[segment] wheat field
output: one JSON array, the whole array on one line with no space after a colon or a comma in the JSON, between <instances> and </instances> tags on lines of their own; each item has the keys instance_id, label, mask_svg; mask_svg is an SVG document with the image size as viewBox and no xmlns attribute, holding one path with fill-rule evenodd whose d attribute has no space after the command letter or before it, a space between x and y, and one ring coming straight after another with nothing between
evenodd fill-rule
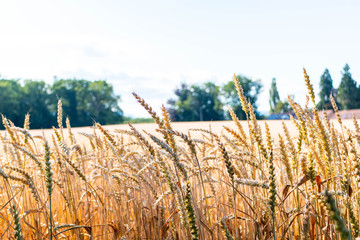
<instances>
[{"instance_id":1,"label":"wheat field","mask_svg":"<svg viewBox=\"0 0 360 240\"><path fill-rule=\"evenodd\" d=\"M360 199L359 193L360 165L360 128L356 119L345 121L338 116L337 121L330 121L326 116L321 116L315 106L315 95L308 76L304 70L305 83L309 91L306 105L303 107L289 99L297 118L289 121L257 121L252 106L246 101L239 83L234 79L243 108L248 117L248 121L239 121L230 108L232 121L205 123L171 123L166 109L162 107L159 115L140 97L134 93L135 98L148 112L157 124L145 124L113 126L102 126L97 123L88 128L71 128L69 119L63 127L62 105L58 102L58 126L46 131L29 129L30 115L25 116L25 124L21 127L14 126L9 118L2 118L6 130L1 133L0 188L0 239L356 239L359 235ZM337 114L337 106L332 105Z\"/></svg>"}]
</instances>

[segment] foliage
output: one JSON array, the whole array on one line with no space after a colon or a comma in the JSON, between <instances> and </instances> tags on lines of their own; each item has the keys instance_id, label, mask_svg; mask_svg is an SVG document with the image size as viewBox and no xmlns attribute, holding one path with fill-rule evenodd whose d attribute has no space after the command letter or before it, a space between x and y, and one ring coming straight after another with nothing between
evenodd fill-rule
<instances>
[{"instance_id":1,"label":"foliage","mask_svg":"<svg viewBox=\"0 0 360 240\"><path fill-rule=\"evenodd\" d=\"M112 86L105 81L93 81L70 79L63 79L55 81L52 85L47 84L43 81L26 80L21 85L19 80L7 79L0 79L0 113L12 120L15 125L21 126L24 120L23 116L28 112L31 116L31 128L50 128L56 124L57 97L63 100L64 115L68 116L74 126L88 126L93 124L93 121L97 121L103 124L111 124L123 122L123 113L118 104L120 97L114 94Z\"/></svg>"},{"instance_id":2,"label":"foliage","mask_svg":"<svg viewBox=\"0 0 360 240\"><path fill-rule=\"evenodd\" d=\"M270 99L269 98L270 109L270 113L277 113L275 114L283 113L287 113L291 111L291 107L287 100L281 101L280 98L279 93L277 89L276 79L274 77L272 80L271 87L269 91Z\"/></svg>"},{"instance_id":3,"label":"foliage","mask_svg":"<svg viewBox=\"0 0 360 240\"><path fill-rule=\"evenodd\" d=\"M328 69L326 68L324 72L321 77L319 86L320 88L320 94L319 92L320 100L318 104L317 103L317 108L322 110L323 109L325 110L333 108L330 100L330 95L332 94L335 98L335 91L333 87L333 82L332 78Z\"/></svg>"},{"instance_id":4,"label":"foliage","mask_svg":"<svg viewBox=\"0 0 360 240\"><path fill-rule=\"evenodd\" d=\"M22 121L25 114L26 113L24 107L23 89L22 88L18 80L13 80L1 79L0 82L0 113L6 116L14 122L15 124L20 125L19 123Z\"/></svg>"},{"instance_id":5,"label":"foliage","mask_svg":"<svg viewBox=\"0 0 360 240\"><path fill-rule=\"evenodd\" d=\"M352 76L350 72L350 68L348 64L346 64L343 69L341 82L340 83L338 90L338 100L341 106L341 108L346 110L349 109L353 109L360 108L360 90L358 86L356 81L352 78Z\"/></svg>"},{"instance_id":6,"label":"foliage","mask_svg":"<svg viewBox=\"0 0 360 240\"><path fill-rule=\"evenodd\" d=\"M93 121L97 121L102 124L111 124L123 122L123 114L118 105L119 97L113 93L113 87L109 84L101 80L92 82L85 80L67 79L65 80L61 80L55 81L51 88L54 103L56 103L55 99L59 98L62 100L64 115L67 115L73 124L73 126L87 126L92 125ZM57 107L57 104L53 104L52 108L54 112Z\"/></svg>"},{"instance_id":7,"label":"foliage","mask_svg":"<svg viewBox=\"0 0 360 240\"><path fill-rule=\"evenodd\" d=\"M244 95L248 102L253 106L256 116L258 117L261 115L257 111L257 106L256 101L257 103L258 96L261 91L263 86L260 80L253 81L253 80L247 77L241 75L237 75L236 77L241 85L243 89ZM224 85L222 89L224 97L226 102L233 110L237 116L241 120L246 120L246 113L242 110L241 103L239 99L237 91L233 81L230 81Z\"/></svg>"},{"instance_id":8,"label":"foliage","mask_svg":"<svg viewBox=\"0 0 360 240\"><path fill-rule=\"evenodd\" d=\"M273 113L289 113L291 111L291 107L288 101L286 100L283 101L279 100L276 105Z\"/></svg>"},{"instance_id":9,"label":"foliage","mask_svg":"<svg viewBox=\"0 0 360 240\"><path fill-rule=\"evenodd\" d=\"M274 77L272 80L271 86L269 92L270 97L269 101L270 107L270 113L277 113L276 108L280 99L279 93L277 87L276 80Z\"/></svg>"},{"instance_id":10,"label":"foliage","mask_svg":"<svg viewBox=\"0 0 360 240\"><path fill-rule=\"evenodd\" d=\"M196 85L196 84L189 86L183 82L174 92L178 99L171 99L167 102L170 106L169 111L170 117L172 121L200 121L221 120L224 118L223 105L220 99L220 88L213 83L209 82L200 85Z\"/></svg>"},{"instance_id":11,"label":"foliage","mask_svg":"<svg viewBox=\"0 0 360 240\"><path fill-rule=\"evenodd\" d=\"M26 80L24 84L23 91L23 98L24 110L28 112L31 116L31 122L32 120L31 128L51 128L54 123L55 112L50 111L51 100L49 90L49 86L45 82L41 81Z\"/></svg>"},{"instance_id":12,"label":"foliage","mask_svg":"<svg viewBox=\"0 0 360 240\"><path fill-rule=\"evenodd\" d=\"M189 85L182 83L174 92L178 99L171 99L167 101L169 106L168 110L172 121L197 121L220 120L226 119L223 110L224 103L230 105L239 119L246 119L246 114L242 111L241 103L238 97L236 88L233 81L230 81L220 88L213 83L209 82L202 85ZM258 95L263 87L260 80L254 81L249 78L240 75L236 76L243 88L245 98L253 105L257 117L261 117L257 110L257 106L256 104Z\"/></svg>"},{"instance_id":13,"label":"foliage","mask_svg":"<svg viewBox=\"0 0 360 240\"><path fill-rule=\"evenodd\" d=\"M127 117L125 115L124 120L124 122L128 122L136 124L137 123L154 123L154 120L151 118L140 118L142 117L137 118Z\"/></svg>"}]
</instances>

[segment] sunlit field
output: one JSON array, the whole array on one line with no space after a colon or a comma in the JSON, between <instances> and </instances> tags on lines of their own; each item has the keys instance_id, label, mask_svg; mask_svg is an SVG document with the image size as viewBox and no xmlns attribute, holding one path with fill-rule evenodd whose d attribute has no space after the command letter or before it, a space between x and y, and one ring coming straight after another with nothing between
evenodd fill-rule
<instances>
[{"instance_id":1,"label":"sunlit field","mask_svg":"<svg viewBox=\"0 0 360 240\"><path fill-rule=\"evenodd\" d=\"M306 106L302 107L288 99L297 117L287 121L257 121L252 107L244 97L239 83L234 79L244 111L249 119L241 122L230 109L232 121L171 123L166 108L161 108L158 115L139 95L133 95L155 121L155 124L117 125L105 126L95 123L93 127L72 128L68 119L64 127L61 100L58 105L58 126L45 130L29 130L30 117L26 115L24 127L13 126L11 119L2 118L6 130L1 133L0 192L0 239L351 239L359 236L360 197L359 193L360 161L360 128L356 119L344 121L340 118L331 121L316 109L313 88L305 71L305 83L309 91Z\"/></svg>"}]
</instances>

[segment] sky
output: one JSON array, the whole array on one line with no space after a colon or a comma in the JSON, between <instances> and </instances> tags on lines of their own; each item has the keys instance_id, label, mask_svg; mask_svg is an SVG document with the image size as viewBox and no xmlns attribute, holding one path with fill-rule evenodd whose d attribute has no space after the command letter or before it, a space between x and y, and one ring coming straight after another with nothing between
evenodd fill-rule
<instances>
[{"instance_id":1,"label":"sky","mask_svg":"<svg viewBox=\"0 0 360 240\"><path fill-rule=\"evenodd\" d=\"M173 90L183 82L190 84L199 84L209 81L222 85L232 79L233 74L242 74L255 80L260 79L264 86L258 101L259 110L263 112L269 111L269 89L272 78L276 78L281 99L285 99L288 95L295 95L295 100L303 104L306 91L302 71L305 66L317 93L321 74L328 68L333 79L335 88L340 84L342 69L347 62L354 79L360 82L360 1L307 1L262 1L258 0L248 1L185 1L166 0L162 1L81 0L43 1L35 0L29 1L0 1L0 74L2 78L30 79L41 80L51 83L57 78L71 78L93 80L106 80L114 86L115 93L121 95L120 106L126 115L134 117L148 117L147 113L136 102L130 93L135 91L157 110L170 98L174 97Z\"/></svg>"}]
</instances>

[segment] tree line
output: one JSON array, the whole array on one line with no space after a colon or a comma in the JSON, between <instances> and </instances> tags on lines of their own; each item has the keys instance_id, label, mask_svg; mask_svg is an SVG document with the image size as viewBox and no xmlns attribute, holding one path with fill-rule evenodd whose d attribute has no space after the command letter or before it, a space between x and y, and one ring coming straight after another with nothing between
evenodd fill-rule
<instances>
[{"instance_id":1,"label":"tree line","mask_svg":"<svg viewBox=\"0 0 360 240\"><path fill-rule=\"evenodd\" d=\"M240 120L246 120L246 115L242 109L241 103L238 97L233 81L230 81L222 86L218 86L213 83L209 82L202 84L198 84L188 85L183 83L174 91L176 98L168 101L170 116L173 121L197 121L220 120L231 119L224 109L225 104L232 108ZM319 101L316 107L320 110L332 109L330 95L333 96L340 110L353 109L360 108L360 87L352 77L349 66L347 63L343 68L341 81L338 88L334 88L332 78L328 69L325 70L320 79L320 84ZM258 96L263 88L263 85L260 80L253 80L247 77L238 74L237 78L243 88L245 96L252 105L259 120L264 117L259 113L257 104ZM287 113L292 110L287 99L281 100L277 87L276 79L273 77L269 93L269 106L271 114ZM294 96L289 97L294 98Z\"/></svg>"},{"instance_id":2,"label":"tree line","mask_svg":"<svg viewBox=\"0 0 360 240\"><path fill-rule=\"evenodd\" d=\"M328 69L325 70L320 79L319 90L320 88L319 96L320 100L317 104L317 108L321 110L325 110L332 109L332 107L330 95L332 95L337 105L340 110L356 109L360 108L360 87L356 81L352 78L352 74L350 72L350 68L348 64L346 64L343 69L342 73L342 77L338 88L334 88L333 84L333 80L330 73ZM281 113L290 111L289 105L287 101L280 101L279 95L276 84L276 80L273 79L270 90L270 113Z\"/></svg>"},{"instance_id":3,"label":"tree line","mask_svg":"<svg viewBox=\"0 0 360 240\"><path fill-rule=\"evenodd\" d=\"M123 113L118 103L120 97L114 93L112 85L103 80L93 81L73 79L63 79L57 80L52 84L48 84L43 81L26 80L21 84L19 80L9 79L0 79L0 113L12 121L17 127L23 124L25 114L29 113L31 116L31 128L50 128L56 124L56 116L58 99L62 99L63 116L68 116L71 122L72 126L87 126L92 125L95 120L102 124L113 124L122 122L124 118Z\"/></svg>"},{"instance_id":4,"label":"tree line","mask_svg":"<svg viewBox=\"0 0 360 240\"><path fill-rule=\"evenodd\" d=\"M228 112L223 109L225 105L230 106L238 117L240 119L246 119L246 114L242 109L240 101L233 81L229 81L221 87L211 82L207 82L203 84L194 84L190 85L183 83L174 91L176 98L168 100L168 111L172 121L200 121L221 120L230 119ZM258 118L261 118L257 104L258 96L261 91L263 86L260 80L253 80L245 76L237 75L236 77L242 86L244 91L244 95L252 105L255 113Z\"/></svg>"},{"instance_id":5,"label":"tree line","mask_svg":"<svg viewBox=\"0 0 360 240\"><path fill-rule=\"evenodd\" d=\"M352 109L356 109L360 108L360 87L356 81L352 78L352 74L350 72L350 68L347 63L343 68L341 81L339 86L336 90L333 86L333 81L331 77L330 73L328 69L326 69L321 77L320 84L320 101L318 105L319 109L331 109L330 94L333 95L340 109L345 110Z\"/></svg>"},{"instance_id":6,"label":"tree line","mask_svg":"<svg viewBox=\"0 0 360 240\"><path fill-rule=\"evenodd\" d=\"M73 79L65 79L55 80L52 84L48 84L43 81L26 80L22 82L12 79L0 79L0 113L11 119L16 126L21 126L27 113L31 114L31 128L50 128L56 124L57 100L62 99L63 112L64 116L68 116L73 126L90 126L95 120L101 124L117 124L125 121L140 122L152 122L148 118L134 119L125 116L119 105L120 96L114 93L112 85L103 80L93 81ZM212 82L208 82L201 84L190 84L182 83L174 91L175 97L167 101L167 107L172 121L199 121L222 120L231 119L224 105L231 107L240 120L245 120L247 115L243 111L233 80L219 86ZM320 79L319 101L316 107L321 110L331 109L330 94L334 97L339 109L353 109L360 108L360 87L352 77L349 66L347 63L343 68L341 81L338 88L334 88L332 78L328 69L325 70ZM252 79L242 75L235 76L243 87L244 95L251 104L258 119L264 118L258 111L257 99L263 88L261 81ZM286 113L291 111L288 101L280 99L275 78L273 78L269 92L269 101L270 113Z\"/></svg>"}]
</instances>

